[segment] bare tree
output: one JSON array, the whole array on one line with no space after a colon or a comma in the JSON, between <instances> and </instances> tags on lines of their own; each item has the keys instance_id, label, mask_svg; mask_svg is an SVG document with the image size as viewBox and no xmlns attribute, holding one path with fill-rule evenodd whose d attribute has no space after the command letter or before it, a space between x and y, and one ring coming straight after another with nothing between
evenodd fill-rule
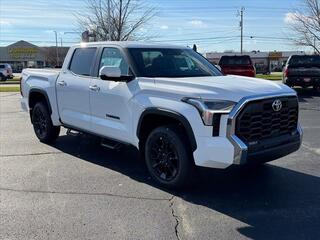
<instances>
[{"instance_id":1,"label":"bare tree","mask_svg":"<svg viewBox=\"0 0 320 240\"><path fill-rule=\"evenodd\" d=\"M117 41L138 40L147 38L143 31L139 31L155 14L155 9L145 4L140 0L85 0L87 8L82 12L77 13L78 24L82 30L93 30L95 36L95 40L102 41L108 40Z\"/></svg>"},{"instance_id":2,"label":"bare tree","mask_svg":"<svg viewBox=\"0 0 320 240\"><path fill-rule=\"evenodd\" d=\"M44 54L45 66L50 66L52 67L57 66L61 66L63 63L65 57L69 49L68 47L59 47L58 51L59 55L59 63L57 63L56 52L56 47L44 47L41 49L43 56Z\"/></svg>"},{"instance_id":3,"label":"bare tree","mask_svg":"<svg viewBox=\"0 0 320 240\"><path fill-rule=\"evenodd\" d=\"M301 9L287 15L288 21L292 30L296 33L297 37L292 39L297 45L310 47L314 49L315 53L320 54L320 45L319 47L320 39L320 5L319 0L303 0L303 6Z\"/></svg>"}]
</instances>

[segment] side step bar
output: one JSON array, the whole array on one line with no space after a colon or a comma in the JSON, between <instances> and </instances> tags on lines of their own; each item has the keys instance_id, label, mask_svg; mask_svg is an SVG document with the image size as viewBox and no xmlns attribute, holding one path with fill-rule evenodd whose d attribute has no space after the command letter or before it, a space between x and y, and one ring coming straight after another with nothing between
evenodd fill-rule
<instances>
[{"instance_id":1,"label":"side step bar","mask_svg":"<svg viewBox=\"0 0 320 240\"><path fill-rule=\"evenodd\" d=\"M110 139L102 138L101 141L100 145L107 148L114 150L119 150L121 148L122 144L116 141Z\"/></svg>"},{"instance_id":2,"label":"side step bar","mask_svg":"<svg viewBox=\"0 0 320 240\"><path fill-rule=\"evenodd\" d=\"M100 144L100 145L109 149L115 150L119 150L123 145L123 143L115 141L115 140L97 136L101 139ZM87 133L79 131L68 128L66 134L70 136L77 137ZM93 134L89 134L87 135L91 135L95 136Z\"/></svg>"},{"instance_id":3,"label":"side step bar","mask_svg":"<svg viewBox=\"0 0 320 240\"><path fill-rule=\"evenodd\" d=\"M70 136L77 137L81 135L83 133L70 129L68 129L66 133L66 134Z\"/></svg>"}]
</instances>

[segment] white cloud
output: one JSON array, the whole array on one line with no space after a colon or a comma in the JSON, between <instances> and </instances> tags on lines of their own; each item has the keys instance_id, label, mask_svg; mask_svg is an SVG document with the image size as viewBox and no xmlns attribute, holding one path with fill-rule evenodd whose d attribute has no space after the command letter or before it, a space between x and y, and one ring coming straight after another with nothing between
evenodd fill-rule
<instances>
[{"instance_id":1,"label":"white cloud","mask_svg":"<svg viewBox=\"0 0 320 240\"><path fill-rule=\"evenodd\" d=\"M8 19L0 19L0 25L3 26L8 26L12 25L12 21L11 21Z\"/></svg>"},{"instance_id":2,"label":"white cloud","mask_svg":"<svg viewBox=\"0 0 320 240\"><path fill-rule=\"evenodd\" d=\"M188 22L188 23L193 26L199 28L204 28L208 26L201 20L197 20L195 19Z\"/></svg>"},{"instance_id":3,"label":"white cloud","mask_svg":"<svg viewBox=\"0 0 320 240\"><path fill-rule=\"evenodd\" d=\"M295 13L290 12L286 14L284 20L285 23L289 24L294 22L295 20Z\"/></svg>"},{"instance_id":4,"label":"white cloud","mask_svg":"<svg viewBox=\"0 0 320 240\"><path fill-rule=\"evenodd\" d=\"M291 24L297 21L297 19L303 19L304 21L308 21L312 20L311 18L306 15L301 14L297 12L290 12L285 15L284 22L288 24Z\"/></svg>"},{"instance_id":5,"label":"white cloud","mask_svg":"<svg viewBox=\"0 0 320 240\"><path fill-rule=\"evenodd\" d=\"M166 30L169 28L167 25L163 25L159 27L161 28L159 29Z\"/></svg>"}]
</instances>

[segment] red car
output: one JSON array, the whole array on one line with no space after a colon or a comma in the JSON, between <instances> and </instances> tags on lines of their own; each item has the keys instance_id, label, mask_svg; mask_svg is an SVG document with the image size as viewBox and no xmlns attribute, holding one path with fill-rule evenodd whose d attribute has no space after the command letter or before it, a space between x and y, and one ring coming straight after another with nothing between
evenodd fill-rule
<instances>
[{"instance_id":1,"label":"red car","mask_svg":"<svg viewBox=\"0 0 320 240\"><path fill-rule=\"evenodd\" d=\"M237 75L251 77L255 77L256 73L255 67L253 65L250 56L246 55L241 55L243 56L223 56L220 58L219 65L224 75Z\"/></svg>"}]
</instances>

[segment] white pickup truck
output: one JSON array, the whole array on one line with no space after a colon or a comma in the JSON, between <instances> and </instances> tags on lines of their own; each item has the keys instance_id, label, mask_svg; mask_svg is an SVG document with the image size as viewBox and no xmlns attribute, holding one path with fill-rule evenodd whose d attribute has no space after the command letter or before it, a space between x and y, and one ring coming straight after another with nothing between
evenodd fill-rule
<instances>
[{"instance_id":1,"label":"white pickup truck","mask_svg":"<svg viewBox=\"0 0 320 240\"><path fill-rule=\"evenodd\" d=\"M295 91L282 84L253 78L234 76L222 76L220 71L199 54L188 48L169 45L147 44L128 42L101 42L76 45L70 48L60 71L50 70L25 69L22 74L21 91L22 96L21 101L22 108L30 114L35 133L41 142L49 143L58 138L61 126L73 131L91 134L101 137L101 145L113 148L125 144L134 146L141 151L151 176L159 183L167 187L180 187L189 183L196 166L215 168L225 168L234 164L264 163L284 156L299 149L302 139L302 131L298 122L298 101Z\"/></svg>"}]
</instances>

